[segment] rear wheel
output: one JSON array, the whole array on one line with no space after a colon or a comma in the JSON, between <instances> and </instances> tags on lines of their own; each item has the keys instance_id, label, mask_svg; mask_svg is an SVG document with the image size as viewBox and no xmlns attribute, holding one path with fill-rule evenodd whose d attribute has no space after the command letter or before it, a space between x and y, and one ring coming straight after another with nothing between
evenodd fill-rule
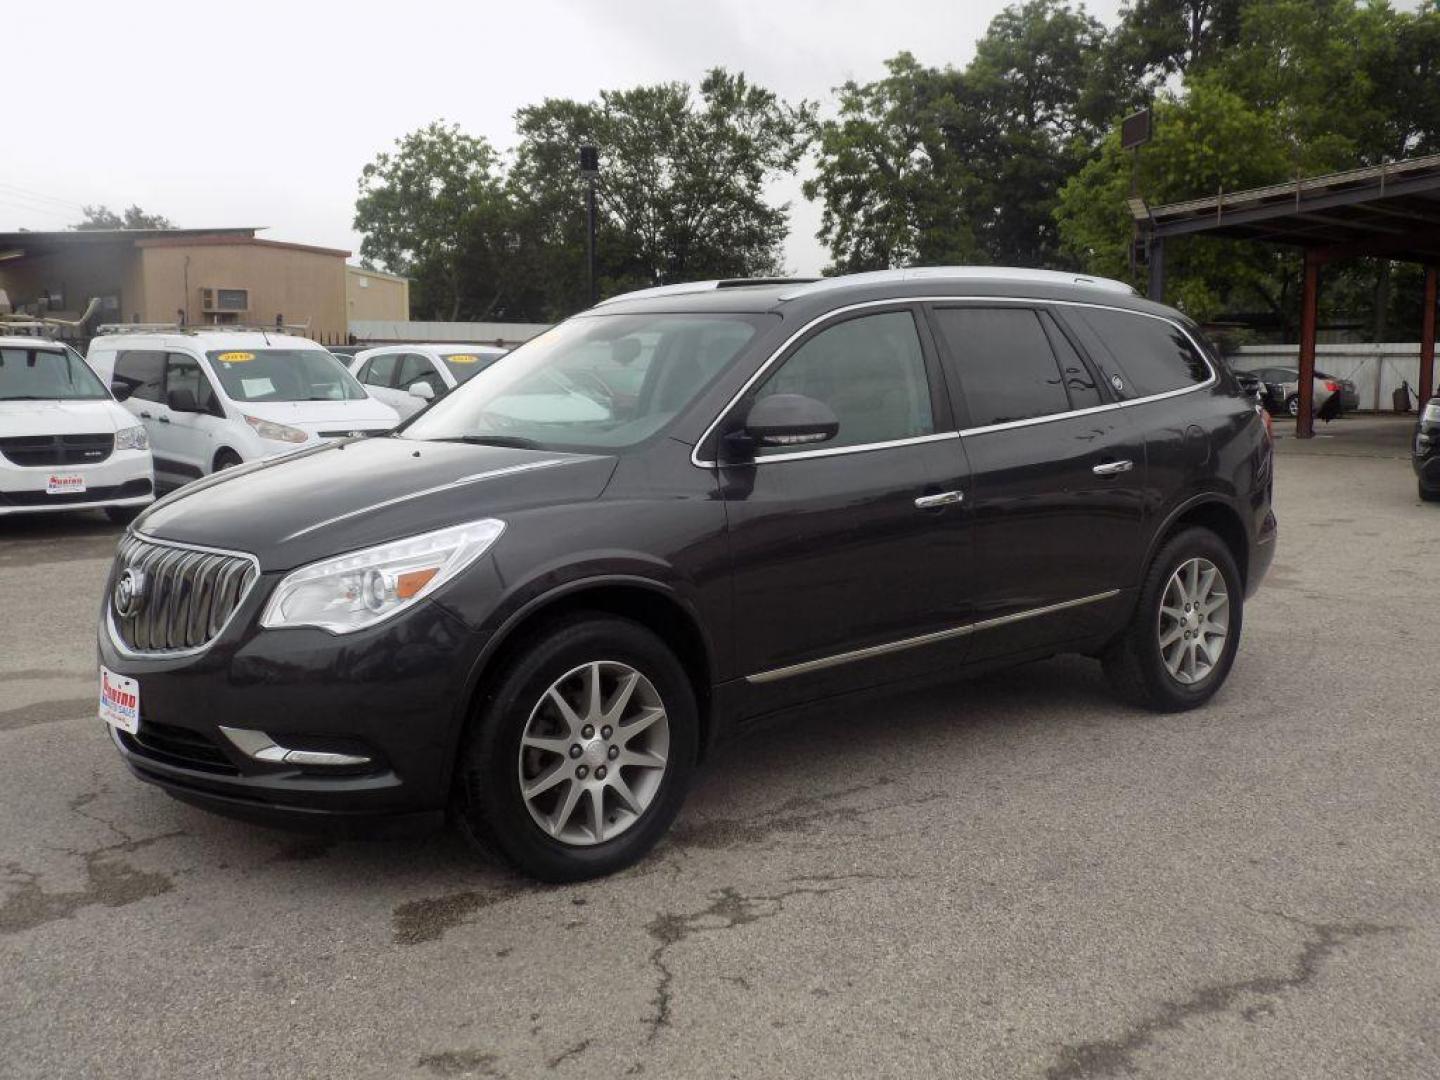
<instances>
[{"instance_id":1,"label":"rear wheel","mask_svg":"<svg viewBox=\"0 0 1440 1080\"><path fill-rule=\"evenodd\" d=\"M1243 584L1232 553L1220 538L1208 529L1193 527L1180 532L1164 544L1147 573L1128 629L1103 657L1105 672L1119 694L1131 702L1162 711L1178 711L1198 706L1211 698L1227 678L1239 643L1243 612Z\"/></svg>"},{"instance_id":2,"label":"rear wheel","mask_svg":"<svg viewBox=\"0 0 1440 1080\"><path fill-rule=\"evenodd\" d=\"M1298 395L1290 395L1285 402L1285 410L1291 417L1298 417L1300 409Z\"/></svg>"},{"instance_id":3,"label":"rear wheel","mask_svg":"<svg viewBox=\"0 0 1440 1080\"><path fill-rule=\"evenodd\" d=\"M106 507L104 512L111 522L118 525L127 526L135 520L145 507Z\"/></svg>"},{"instance_id":4,"label":"rear wheel","mask_svg":"<svg viewBox=\"0 0 1440 1080\"><path fill-rule=\"evenodd\" d=\"M1440 490L1432 489L1427 489L1422 482L1418 484L1418 495L1421 500L1427 502L1440 502Z\"/></svg>"},{"instance_id":5,"label":"rear wheel","mask_svg":"<svg viewBox=\"0 0 1440 1080\"><path fill-rule=\"evenodd\" d=\"M219 450L215 456L213 471L217 472L240 465L242 461L238 454L227 448Z\"/></svg>"},{"instance_id":6,"label":"rear wheel","mask_svg":"<svg viewBox=\"0 0 1440 1080\"><path fill-rule=\"evenodd\" d=\"M467 838L538 879L555 882L573 881L612 873L641 859L666 832L686 794L698 746L698 721L694 694L684 668L659 638L636 622L592 614L552 625L536 636L502 669L465 738L458 767L455 816Z\"/></svg>"}]
</instances>

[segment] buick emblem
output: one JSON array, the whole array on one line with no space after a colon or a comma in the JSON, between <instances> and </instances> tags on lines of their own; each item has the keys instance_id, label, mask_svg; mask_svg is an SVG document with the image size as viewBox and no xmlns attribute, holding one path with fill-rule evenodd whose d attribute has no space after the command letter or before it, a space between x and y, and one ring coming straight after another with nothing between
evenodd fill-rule
<instances>
[{"instance_id":1,"label":"buick emblem","mask_svg":"<svg viewBox=\"0 0 1440 1080\"><path fill-rule=\"evenodd\" d=\"M143 605L146 579L144 573L133 568L127 568L119 577L113 590L113 602L116 613L123 618L129 618L138 614Z\"/></svg>"}]
</instances>

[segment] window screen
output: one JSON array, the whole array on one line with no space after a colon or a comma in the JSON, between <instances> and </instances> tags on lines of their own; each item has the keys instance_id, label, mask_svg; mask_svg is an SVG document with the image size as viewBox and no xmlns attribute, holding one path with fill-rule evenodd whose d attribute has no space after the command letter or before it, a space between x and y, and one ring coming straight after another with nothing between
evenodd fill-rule
<instances>
[{"instance_id":1,"label":"window screen","mask_svg":"<svg viewBox=\"0 0 1440 1080\"><path fill-rule=\"evenodd\" d=\"M160 402L163 398L163 388L165 353L158 351L123 351L118 354L113 377L115 382L130 387L132 397L139 399Z\"/></svg>"},{"instance_id":2,"label":"window screen","mask_svg":"<svg viewBox=\"0 0 1440 1080\"><path fill-rule=\"evenodd\" d=\"M1133 396L1144 396L1176 390L1202 383L1210 377L1210 370L1178 326L1161 319L1111 309L1076 307L1071 310L1091 328Z\"/></svg>"},{"instance_id":3,"label":"window screen","mask_svg":"<svg viewBox=\"0 0 1440 1080\"><path fill-rule=\"evenodd\" d=\"M938 308L935 313L938 327L957 366L971 425L979 427L1063 413L1071 409L1062 375L1037 313L1027 308L976 308Z\"/></svg>"},{"instance_id":4,"label":"window screen","mask_svg":"<svg viewBox=\"0 0 1440 1080\"><path fill-rule=\"evenodd\" d=\"M825 329L807 341L763 384L756 399L775 394L801 394L828 404L839 421L838 435L820 448L854 446L933 434L934 425L929 386L921 345L911 312L890 312L852 319ZM802 445L795 448L765 448L757 452L766 457L815 447Z\"/></svg>"}]
</instances>

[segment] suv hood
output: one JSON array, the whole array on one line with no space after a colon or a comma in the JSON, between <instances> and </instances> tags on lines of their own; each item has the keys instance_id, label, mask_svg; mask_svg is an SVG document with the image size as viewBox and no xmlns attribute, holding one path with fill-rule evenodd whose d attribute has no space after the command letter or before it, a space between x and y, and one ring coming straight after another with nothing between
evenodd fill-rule
<instances>
[{"instance_id":1,"label":"suv hood","mask_svg":"<svg viewBox=\"0 0 1440 1080\"><path fill-rule=\"evenodd\" d=\"M233 469L193 483L153 505L135 524L135 529L155 538L256 554L263 570L287 570L323 558L452 525L529 508L592 500L600 495L614 470L614 457L378 437L334 443Z\"/></svg>"},{"instance_id":2,"label":"suv hood","mask_svg":"<svg viewBox=\"0 0 1440 1080\"><path fill-rule=\"evenodd\" d=\"M0 401L0 437L111 433L138 423L129 413L108 399Z\"/></svg>"}]
</instances>

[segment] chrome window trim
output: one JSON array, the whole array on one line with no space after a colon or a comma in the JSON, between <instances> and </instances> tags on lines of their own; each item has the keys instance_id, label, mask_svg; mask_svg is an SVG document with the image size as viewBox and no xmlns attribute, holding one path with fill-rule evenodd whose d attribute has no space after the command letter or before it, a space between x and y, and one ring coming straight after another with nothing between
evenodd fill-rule
<instances>
[{"instance_id":1,"label":"chrome window trim","mask_svg":"<svg viewBox=\"0 0 1440 1080\"><path fill-rule=\"evenodd\" d=\"M1218 382L1218 374L1207 353L1183 325L1166 316L1098 302L1011 296L967 296L909 296L862 302L837 308L809 320L781 343L719 411L692 448L690 458L692 465L706 469L722 467L719 461L700 459L699 452L725 417L799 338L828 321L855 311L879 306L924 303L990 303L1082 307L1114 311L1164 322L1180 330L1205 365L1210 376L1203 382L1174 390L1088 408L997 424L980 426L906 439L755 458L743 463L743 467L885 449L920 442L958 438L1058 421L1063 419L1121 409L1176 397L1210 388Z\"/></svg>"},{"instance_id":2,"label":"chrome window trim","mask_svg":"<svg viewBox=\"0 0 1440 1080\"><path fill-rule=\"evenodd\" d=\"M216 633L202 645L183 649L156 651L141 651L130 648L122 638L114 621L114 599L108 590L104 602L106 617L105 625L110 642L119 654L126 659L170 660L194 657L208 651L226 632L263 576L258 556L248 552L163 540L133 529L131 535L146 543L175 550L204 553L242 559L250 562L255 570L255 576L242 594L238 595L234 608Z\"/></svg>"},{"instance_id":3,"label":"chrome window trim","mask_svg":"<svg viewBox=\"0 0 1440 1080\"><path fill-rule=\"evenodd\" d=\"M946 629L896 641L849 651L761 672L746 676L744 681L753 685L764 684L857 661L890 654L921 646L959 638L989 629L1055 613L1077 607L1110 599L1120 594L1120 589L1111 589L1104 592Z\"/></svg>"}]
</instances>

